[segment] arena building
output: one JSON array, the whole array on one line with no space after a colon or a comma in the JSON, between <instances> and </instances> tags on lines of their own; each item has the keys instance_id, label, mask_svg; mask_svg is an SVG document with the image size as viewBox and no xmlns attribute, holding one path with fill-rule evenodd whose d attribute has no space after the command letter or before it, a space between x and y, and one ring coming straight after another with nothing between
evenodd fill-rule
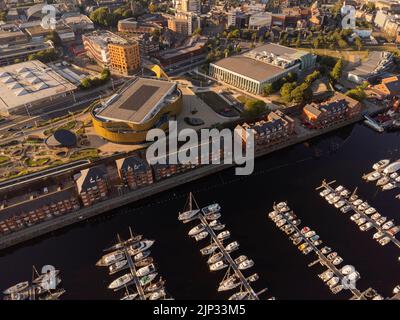
<instances>
[{"instance_id":1,"label":"arena building","mask_svg":"<svg viewBox=\"0 0 400 320\"><path fill-rule=\"evenodd\" d=\"M177 84L170 81L150 78L137 78L135 81L121 92L113 96L101 106L95 107L92 111L92 115L93 125L97 134L102 137L112 142L119 143L142 143L146 141L146 135L149 130L153 128L159 128L165 130L168 128L168 121L173 119L181 112L182 106L182 96L181 91L177 88Z\"/></svg>"},{"instance_id":2,"label":"arena building","mask_svg":"<svg viewBox=\"0 0 400 320\"><path fill-rule=\"evenodd\" d=\"M218 80L254 94L262 94L264 85L275 81L285 76L290 72L299 73L311 68L315 67L316 56L310 53L272 43L263 45L243 54L225 58L210 64L209 71L210 75Z\"/></svg>"}]
</instances>

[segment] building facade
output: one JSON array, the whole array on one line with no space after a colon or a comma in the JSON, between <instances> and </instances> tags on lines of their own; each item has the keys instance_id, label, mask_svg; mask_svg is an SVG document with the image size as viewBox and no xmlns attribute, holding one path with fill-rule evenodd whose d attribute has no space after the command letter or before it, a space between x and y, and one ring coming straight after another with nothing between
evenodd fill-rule
<instances>
[{"instance_id":1,"label":"building facade","mask_svg":"<svg viewBox=\"0 0 400 320\"><path fill-rule=\"evenodd\" d=\"M137 156L132 156L127 158L117 160L116 162L119 174L122 180L126 186L128 186L131 190L135 190L142 187L152 184L154 180L152 171L150 166L145 159L141 158Z\"/></svg>"}]
</instances>

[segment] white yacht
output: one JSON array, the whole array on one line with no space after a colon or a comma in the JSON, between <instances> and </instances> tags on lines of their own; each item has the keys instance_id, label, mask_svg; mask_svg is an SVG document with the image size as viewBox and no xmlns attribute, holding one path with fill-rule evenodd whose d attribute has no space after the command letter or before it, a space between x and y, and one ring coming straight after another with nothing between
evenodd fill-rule
<instances>
[{"instance_id":1,"label":"white yacht","mask_svg":"<svg viewBox=\"0 0 400 320\"><path fill-rule=\"evenodd\" d=\"M390 182L386 184L382 187L382 190L386 191L389 190L393 189L397 186L395 185L397 184Z\"/></svg>"},{"instance_id":2,"label":"white yacht","mask_svg":"<svg viewBox=\"0 0 400 320\"><path fill-rule=\"evenodd\" d=\"M398 176L399 178L399 176L398 172L393 172L395 173L390 174L390 178L392 179L396 179Z\"/></svg>"},{"instance_id":3,"label":"white yacht","mask_svg":"<svg viewBox=\"0 0 400 320\"><path fill-rule=\"evenodd\" d=\"M384 176L378 180L376 184L378 186L382 186L387 184L390 180L391 179L387 176Z\"/></svg>"},{"instance_id":4,"label":"white yacht","mask_svg":"<svg viewBox=\"0 0 400 320\"><path fill-rule=\"evenodd\" d=\"M376 219L376 224L378 224L380 226L386 222L387 218L388 217L383 216L381 217L377 220Z\"/></svg>"},{"instance_id":5,"label":"white yacht","mask_svg":"<svg viewBox=\"0 0 400 320\"><path fill-rule=\"evenodd\" d=\"M119 300L134 300L138 297L138 293L134 293L132 294L127 294Z\"/></svg>"},{"instance_id":6,"label":"white yacht","mask_svg":"<svg viewBox=\"0 0 400 320\"><path fill-rule=\"evenodd\" d=\"M330 247L325 246L325 248L324 246L321 250L321 253L325 255L330 253L332 250Z\"/></svg>"},{"instance_id":7,"label":"white yacht","mask_svg":"<svg viewBox=\"0 0 400 320\"><path fill-rule=\"evenodd\" d=\"M230 253L238 249L239 247L239 243L236 241L234 241L230 243L225 247L225 250L228 252L226 253Z\"/></svg>"},{"instance_id":8,"label":"white yacht","mask_svg":"<svg viewBox=\"0 0 400 320\"><path fill-rule=\"evenodd\" d=\"M322 197L326 197L330 192L330 190L328 189L324 189L324 190L320 192L320 196Z\"/></svg>"},{"instance_id":9,"label":"white yacht","mask_svg":"<svg viewBox=\"0 0 400 320\"><path fill-rule=\"evenodd\" d=\"M338 284L340 280L339 277L334 277L330 279L327 283L327 285L331 288L332 288Z\"/></svg>"},{"instance_id":10,"label":"white yacht","mask_svg":"<svg viewBox=\"0 0 400 320\"><path fill-rule=\"evenodd\" d=\"M109 289L113 289L115 291L120 289L126 285L133 281L133 275L130 273L128 273L124 275L111 282L109 286L108 287Z\"/></svg>"},{"instance_id":11,"label":"white yacht","mask_svg":"<svg viewBox=\"0 0 400 320\"><path fill-rule=\"evenodd\" d=\"M205 215L207 215L215 213L220 211L221 209L220 205L217 203L215 203L201 209L202 213Z\"/></svg>"},{"instance_id":12,"label":"white yacht","mask_svg":"<svg viewBox=\"0 0 400 320\"><path fill-rule=\"evenodd\" d=\"M357 220L362 216L358 213L356 213L354 214L349 218L353 221L356 221Z\"/></svg>"},{"instance_id":13,"label":"white yacht","mask_svg":"<svg viewBox=\"0 0 400 320\"><path fill-rule=\"evenodd\" d=\"M197 209L195 210L191 210L180 213L178 217L179 220L182 221L191 219L195 216L201 211Z\"/></svg>"},{"instance_id":14,"label":"white yacht","mask_svg":"<svg viewBox=\"0 0 400 320\"><path fill-rule=\"evenodd\" d=\"M372 220L377 220L382 216L378 213L374 213L371 217Z\"/></svg>"},{"instance_id":15,"label":"white yacht","mask_svg":"<svg viewBox=\"0 0 400 320\"><path fill-rule=\"evenodd\" d=\"M387 230L389 230L392 226L393 228L394 224L393 220L389 220L391 221L388 221L382 225L382 229Z\"/></svg>"},{"instance_id":16,"label":"white yacht","mask_svg":"<svg viewBox=\"0 0 400 320\"><path fill-rule=\"evenodd\" d=\"M390 237L386 236L378 240L381 245L384 246L390 242L391 241Z\"/></svg>"},{"instance_id":17,"label":"white yacht","mask_svg":"<svg viewBox=\"0 0 400 320\"><path fill-rule=\"evenodd\" d=\"M124 269L128 267L128 263L127 260L121 260L109 266L109 274L112 275L119 271Z\"/></svg>"},{"instance_id":18,"label":"white yacht","mask_svg":"<svg viewBox=\"0 0 400 320\"><path fill-rule=\"evenodd\" d=\"M226 268L228 265L223 261L221 260L215 263L210 265L209 267L210 271L216 271Z\"/></svg>"},{"instance_id":19,"label":"white yacht","mask_svg":"<svg viewBox=\"0 0 400 320\"><path fill-rule=\"evenodd\" d=\"M336 192L340 193L344 188L344 186L340 185L336 188L335 187L335 192Z\"/></svg>"},{"instance_id":20,"label":"white yacht","mask_svg":"<svg viewBox=\"0 0 400 320\"><path fill-rule=\"evenodd\" d=\"M358 199L354 201L353 204L355 207L356 207L363 203L363 200L362 199Z\"/></svg>"},{"instance_id":21,"label":"white yacht","mask_svg":"<svg viewBox=\"0 0 400 320\"><path fill-rule=\"evenodd\" d=\"M369 208L365 210L365 214L370 215L376 212L376 209L372 207L369 207Z\"/></svg>"},{"instance_id":22,"label":"white yacht","mask_svg":"<svg viewBox=\"0 0 400 320\"><path fill-rule=\"evenodd\" d=\"M29 287L29 282L27 281L23 282L21 282L3 291L3 294L7 295L14 294L20 292L24 290Z\"/></svg>"},{"instance_id":23,"label":"white yacht","mask_svg":"<svg viewBox=\"0 0 400 320\"><path fill-rule=\"evenodd\" d=\"M332 260L332 264L336 266L343 262L343 258L339 257L341 256L337 256Z\"/></svg>"},{"instance_id":24,"label":"white yacht","mask_svg":"<svg viewBox=\"0 0 400 320\"><path fill-rule=\"evenodd\" d=\"M253 265L254 267L254 261L250 259L246 259L248 260L244 260L243 262L239 263L238 268L241 270L245 270L252 267Z\"/></svg>"},{"instance_id":25,"label":"white yacht","mask_svg":"<svg viewBox=\"0 0 400 320\"><path fill-rule=\"evenodd\" d=\"M382 176L380 172L373 172L373 173L367 176L367 181L375 181L381 178L381 176Z\"/></svg>"},{"instance_id":26,"label":"white yacht","mask_svg":"<svg viewBox=\"0 0 400 320\"><path fill-rule=\"evenodd\" d=\"M144 250L133 256L133 261L136 262L140 261L148 257L151 253L149 250Z\"/></svg>"},{"instance_id":27,"label":"white yacht","mask_svg":"<svg viewBox=\"0 0 400 320\"><path fill-rule=\"evenodd\" d=\"M352 207L350 205L346 205L341 208L340 207L340 211L343 213L346 213L352 210Z\"/></svg>"},{"instance_id":28,"label":"white yacht","mask_svg":"<svg viewBox=\"0 0 400 320\"><path fill-rule=\"evenodd\" d=\"M269 218L272 219L279 213L276 211L271 211L268 215Z\"/></svg>"},{"instance_id":29,"label":"white yacht","mask_svg":"<svg viewBox=\"0 0 400 320\"><path fill-rule=\"evenodd\" d=\"M354 266L350 265L347 265L343 266L340 270L340 272L344 275L348 275L355 271L355 270Z\"/></svg>"},{"instance_id":30,"label":"white yacht","mask_svg":"<svg viewBox=\"0 0 400 320\"><path fill-rule=\"evenodd\" d=\"M193 236L203 231L204 231L205 227L203 224L200 224L196 226L191 229L188 233L189 236Z\"/></svg>"},{"instance_id":31,"label":"white yacht","mask_svg":"<svg viewBox=\"0 0 400 320\"><path fill-rule=\"evenodd\" d=\"M380 170L387 166L390 162L390 160L388 159L385 159L381 160L374 164L372 167L374 170Z\"/></svg>"},{"instance_id":32,"label":"white yacht","mask_svg":"<svg viewBox=\"0 0 400 320\"><path fill-rule=\"evenodd\" d=\"M355 221L358 226L360 226L366 222L368 220L364 217L363 217L359 218L359 219Z\"/></svg>"},{"instance_id":33,"label":"white yacht","mask_svg":"<svg viewBox=\"0 0 400 320\"><path fill-rule=\"evenodd\" d=\"M203 231L194 236L194 238L196 241L200 241L207 237L209 235L208 231Z\"/></svg>"},{"instance_id":34,"label":"white yacht","mask_svg":"<svg viewBox=\"0 0 400 320\"><path fill-rule=\"evenodd\" d=\"M139 277L143 277L147 275L156 271L156 268L153 263L149 265L141 268L136 271L136 275Z\"/></svg>"},{"instance_id":35,"label":"white yacht","mask_svg":"<svg viewBox=\"0 0 400 320\"><path fill-rule=\"evenodd\" d=\"M367 231L371 229L373 225L371 222L368 222L360 226L360 230L363 231Z\"/></svg>"},{"instance_id":36,"label":"white yacht","mask_svg":"<svg viewBox=\"0 0 400 320\"><path fill-rule=\"evenodd\" d=\"M110 266L110 265L115 263L118 261L125 259L125 253L119 250L107 254L102 257L96 264L96 266Z\"/></svg>"},{"instance_id":37,"label":"white yacht","mask_svg":"<svg viewBox=\"0 0 400 320\"><path fill-rule=\"evenodd\" d=\"M328 281L334 276L334 272L329 269L327 270L322 273L318 275L324 282Z\"/></svg>"},{"instance_id":38,"label":"white yacht","mask_svg":"<svg viewBox=\"0 0 400 320\"><path fill-rule=\"evenodd\" d=\"M157 273L152 273L150 274L149 274L145 276L140 278L140 280L139 280L141 285L144 286L150 283L157 277Z\"/></svg>"},{"instance_id":39,"label":"white yacht","mask_svg":"<svg viewBox=\"0 0 400 320\"><path fill-rule=\"evenodd\" d=\"M218 223L220 224L217 224L213 226L212 227L213 230L218 231L223 230L225 228L225 224L224 224Z\"/></svg>"},{"instance_id":40,"label":"white yacht","mask_svg":"<svg viewBox=\"0 0 400 320\"><path fill-rule=\"evenodd\" d=\"M381 231L379 231L375 233L374 232L373 239L377 240L381 238L385 235L385 233Z\"/></svg>"},{"instance_id":41,"label":"white yacht","mask_svg":"<svg viewBox=\"0 0 400 320\"><path fill-rule=\"evenodd\" d=\"M208 255L214 253L215 251L218 247L215 243L213 243L201 249L200 251L202 255Z\"/></svg>"},{"instance_id":42,"label":"white yacht","mask_svg":"<svg viewBox=\"0 0 400 320\"><path fill-rule=\"evenodd\" d=\"M207 260L208 264L214 264L219 261L223 259L224 256L222 252L219 252L214 254Z\"/></svg>"},{"instance_id":43,"label":"white yacht","mask_svg":"<svg viewBox=\"0 0 400 320\"><path fill-rule=\"evenodd\" d=\"M149 300L161 300L159 299L165 298L166 294L165 290L163 289L161 289L157 291L150 294L148 297Z\"/></svg>"},{"instance_id":44,"label":"white yacht","mask_svg":"<svg viewBox=\"0 0 400 320\"><path fill-rule=\"evenodd\" d=\"M217 235L217 238L220 240L224 240L230 237L230 231L226 230L224 231L223 231Z\"/></svg>"},{"instance_id":45,"label":"white yacht","mask_svg":"<svg viewBox=\"0 0 400 320\"><path fill-rule=\"evenodd\" d=\"M233 275L220 282L218 289L218 292L231 290L239 286L241 283L240 279L235 275Z\"/></svg>"},{"instance_id":46,"label":"white yacht","mask_svg":"<svg viewBox=\"0 0 400 320\"><path fill-rule=\"evenodd\" d=\"M339 201L333 205L337 208L340 208L344 206L345 205L345 201L343 200L341 200Z\"/></svg>"},{"instance_id":47,"label":"white yacht","mask_svg":"<svg viewBox=\"0 0 400 320\"><path fill-rule=\"evenodd\" d=\"M248 296L249 294L246 292L242 291L234 294L230 297L229 296L229 300L245 300Z\"/></svg>"},{"instance_id":48,"label":"white yacht","mask_svg":"<svg viewBox=\"0 0 400 320\"><path fill-rule=\"evenodd\" d=\"M136 255L141 252L144 251L148 250L155 242L154 240L142 240L128 247L128 253L132 256Z\"/></svg>"}]
</instances>

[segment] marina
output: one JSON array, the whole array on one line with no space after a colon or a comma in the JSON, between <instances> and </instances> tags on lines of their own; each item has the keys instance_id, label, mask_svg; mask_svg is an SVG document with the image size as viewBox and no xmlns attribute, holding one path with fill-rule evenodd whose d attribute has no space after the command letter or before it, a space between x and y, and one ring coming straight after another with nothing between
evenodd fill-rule
<instances>
[{"instance_id":1,"label":"marina","mask_svg":"<svg viewBox=\"0 0 400 320\"><path fill-rule=\"evenodd\" d=\"M58 300L66 291L62 288L59 287L61 282L60 271L55 269L51 266L47 265L42 267L42 272L40 275L34 265L32 268L32 279L31 283L27 281L20 282L4 290L3 289L4 300Z\"/></svg>"},{"instance_id":2,"label":"marina","mask_svg":"<svg viewBox=\"0 0 400 320\"><path fill-rule=\"evenodd\" d=\"M392 162L390 159L383 159L376 163L372 166L373 171L363 175L362 177L364 181L376 183L376 185L382 189L382 191L386 191L394 189L398 189L400 186L400 177L399 173L400 167L400 159ZM396 195L396 199L400 199L400 194Z\"/></svg>"},{"instance_id":3,"label":"marina","mask_svg":"<svg viewBox=\"0 0 400 320\"><path fill-rule=\"evenodd\" d=\"M118 242L109 248L104 250L108 252L95 264L99 267L108 267L110 275L129 269L129 272L122 275L110 283L108 289L115 291L125 289L125 295L119 300L169 300L173 299L167 293L165 287L165 282L162 278L156 280L158 273L151 257L149 248L154 244L153 240L143 239L143 235L134 235L129 227L130 236L127 240L123 240L118 234L117 236ZM135 287L136 291L130 291L131 286Z\"/></svg>"},{"instance_id":4,"label":"marina","mask_svg":"<svg viewBox=\"0 0 400 320\"><path fill-rule=\"evenodd\" d=\"M208 262L210 271L216 271L228 268L223 279L220 283L218 291L224 291L233 289L240 286L240 290L234 294L230 296L229 300L259 300L259 295L265 292L268 289L264 289L257 293L255 292L250 283L255 281L259 278L257 273L247 277L245 277L242 271L250 268L254 265L254 261L242 255L235 259L231 257L230 253L237 250L240 244L236 241L230 242L227 246L223 242L230 237L230 231L226 230L216 234L215 230L221 230L226 226L221 224L218 220L221 216L219 204L215 203L200 209L191 192L182 213L179 213L178 219L184 223L188 223L194 221L201 223L190 230L188 234L198 241L210 236L210 244L199 251L205 256L210 255Z\"/></svg>"},{"instance_id":5,"label":"marina","mask_svg":"<svg viewBox=\"0 0 400 320\"><path fill-rule=\"evenodd\" d=\"M373 237L380 245L384 246L390 242L400 248L400 241L396 238L396 234L400 231L400 226L395 225L394 219L388 221L387 217L383 216L377 212L375 208L371 206L365 201L358 197L355 190L350 196L350 192L341 185L335 188L331 187L336 181L327 182L324 180L321 185L316 190L324 190L320 192L320 196L333 205L343 213L354 212L350 219L356 223L361 231L367 231L373 228L377 231L376 232Z\"/></svg>"},{"instance_id":6,"label":"marina","mask_svg":"<svg viewBox=\"0 0 400 320\"><path fill-rule=\"evenodd\" d=\"M356 288L356 281L360 279L360 275L352 265L345 265L340 270L338 266L344 261L331 247L325 246L320 249L322 242L316 232L307 227L300 229L301 222L287 204L286 202L281 202L277 204L274 203L272 212L268 213L268 218L272 220L280 229L286 233L302 253L306 255L313 251L316 255L318 259L310 263L309 268L319 263L327 269L318 276L328 285L332 293L336 294L344 290L350 290L354 297L362 300L363 294L360 290ZM376 294L372 299L380 299L380 295ZM279 221L285 221L280 225Z\"/></svg>"}]
</instances>

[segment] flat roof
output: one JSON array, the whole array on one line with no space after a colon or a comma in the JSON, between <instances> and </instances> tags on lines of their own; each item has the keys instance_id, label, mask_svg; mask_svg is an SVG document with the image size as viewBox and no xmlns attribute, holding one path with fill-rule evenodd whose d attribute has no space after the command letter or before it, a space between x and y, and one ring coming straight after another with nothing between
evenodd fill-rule
<instances>
[{"instance_id":1,"label":"flat roof","mask_svg":"<svg viewBox=\"0 0 400 320\"><path fill-rule=\"evenodd\" d=\"M32 104L38 101L75 90L77 87L61 76L50 67L37 60L30 61L6 66L0 68L0 109L9 110L26 105Z\"/></svg>"},{"instance_id":2,"label":"flat roof","mask_svg":"<svg viewBox=\"0 0 400 320\"><path fill-rule=\"evenodd\" d=\"M282 73L285 69L250 58L240 55L236 56L228 57L213 63L212 64L243 76L253 79L257 81L262 81L267 79L276 74Z\"/></svg>"},{"instance_id":3,"label":"flat roof","mask_svg":"<svg viewBox=\"0 0 400 320\"><path fill-rule=\"evenodd\" d=\"M144 118L170 94L176 86L176 84L168 81L149 78L137 78L134 82L118 95L115 100L99 112L98 111L97 116L106 120L131 122L138 123L142 122Z\"/></svg>"}]
</instances>

